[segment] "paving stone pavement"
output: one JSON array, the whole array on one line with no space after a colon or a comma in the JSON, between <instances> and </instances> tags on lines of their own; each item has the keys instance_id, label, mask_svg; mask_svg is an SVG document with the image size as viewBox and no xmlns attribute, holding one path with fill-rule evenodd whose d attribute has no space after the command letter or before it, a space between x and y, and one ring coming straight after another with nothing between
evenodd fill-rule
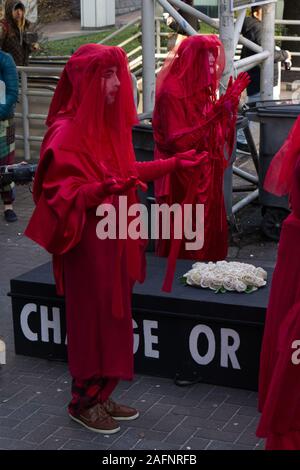
<instances>
[{"instance_id":1,"label":"paving stone pavement","mask_svg":"<svg viewBox=\"0 0 300 470\"><path fill-rule=\"evenodd\" d=\"M7 364L0 368L0 449L67 449L71 450L138 449L192 449L263 449L263 442L254 436L258 420L257 405L257 394L253 392L210 385L200 383L189 387L177 387L171 380L138 375L132 382L121 382L113 396L126 404L136 406L142 413L138 420L121 424L121 432L110 436L96 434L85 429L69 419L65 409L70 397L70 378L66 364L15 355L14 350L11 305L8 295L9 280L49 260L49 255L22 235L33 208L32 198L27 188L18 186L15 208L19 218L18 222L9 225L0 219L0 251L1 261L0 284L0 336L5 339L7 347ZM277 244L262 240L258 229L260 209L254 204L242 213L241 220L244 230L239 246L230 246L231 259L258 259L269 265L274 265Z\"/></svg>"}]
</instances>

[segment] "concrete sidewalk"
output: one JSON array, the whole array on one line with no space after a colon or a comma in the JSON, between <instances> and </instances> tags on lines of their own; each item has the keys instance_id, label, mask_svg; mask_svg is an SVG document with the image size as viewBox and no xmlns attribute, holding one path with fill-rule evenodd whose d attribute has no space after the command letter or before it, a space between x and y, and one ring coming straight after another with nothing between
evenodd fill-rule
<instances>
[{"instance_id":1,"label":"concrete sidewalk","mask_svg":"<svg viewBox=\"0 0 300 470\"><path fill-rule=\"evenodd\" d=\"M105 30L106 28L99 29L95 30L85 30L81 29L81 24L80 19L71 19L73 20L63 21L57 22L44 25L41 29L43 36L49 40L62 40L74 37L93 34L98 33ZM141 11L139 10L123 15L116 16L116 27L120 27L137 18L141 15Z\"/></svg>"}]
</instances>

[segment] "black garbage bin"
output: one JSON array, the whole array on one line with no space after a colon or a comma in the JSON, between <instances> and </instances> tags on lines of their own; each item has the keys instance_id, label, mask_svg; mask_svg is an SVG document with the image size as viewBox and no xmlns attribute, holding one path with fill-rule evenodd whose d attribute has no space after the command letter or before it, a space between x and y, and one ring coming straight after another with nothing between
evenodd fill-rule
<instances>
[{"instance_id":1,"label":"black garbage bin","mask_svg":"<svg viewBox=\"0 0 300 470\"><path fill-rule=\"evenodd\" d=\"M147 117L137 125L133 127L133 131L132 133L133 139L133 143L136 159L138 161L154 161L154 142L152 126L149 119L151 116ZM155 202L154 195L154 186L153 182L149 182L147 192L138 191L139 195L140 202L146 206L148 211L149 242L148 244L147 251L151 252L154 251L155 245L154 241L151 238L151 216L150 218L151 210L151 204Z\"/></svg>"},{"instance_id":2,"label":"black garbage bin","mask_svg":"<svg viewBox=\"0 0 300 470\"><path fill-rule=\"evenodd\" d=\"M246 113L249 120L252 120L260 123L259 171L259 197L262 208L262 232L269 238L278 241L280 236L280 232L282 223L289 213L288 196L278 197L264 190L263 188L265 177L271 162L274 156L284 143L291 129L300 113L300 103L291 101L263 101L258 103Z\"/></svg>"}]
</instances>

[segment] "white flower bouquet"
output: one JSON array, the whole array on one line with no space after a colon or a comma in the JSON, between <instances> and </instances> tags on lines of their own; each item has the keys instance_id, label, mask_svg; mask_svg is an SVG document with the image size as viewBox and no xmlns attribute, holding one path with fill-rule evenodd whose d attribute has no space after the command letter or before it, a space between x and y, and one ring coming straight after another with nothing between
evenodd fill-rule
<instances>
[{"instance_id":1,"label":"white flower bouquet","mask_svg":"<svg viewBox=\"0 0 300 470\"><path fill-rule=\"evenodd\" d=\"M216 293L224 293L228 291L234 291L247 293L251 293L255 291L259 288L265 286L267 282L267 273L264 269L246 263L234 262L220 261L215 263L211 262L208 263L198 262L192 265L192 269L183 276L182 280L185 285L211 289Z\"/></svg>"}]
</instances>

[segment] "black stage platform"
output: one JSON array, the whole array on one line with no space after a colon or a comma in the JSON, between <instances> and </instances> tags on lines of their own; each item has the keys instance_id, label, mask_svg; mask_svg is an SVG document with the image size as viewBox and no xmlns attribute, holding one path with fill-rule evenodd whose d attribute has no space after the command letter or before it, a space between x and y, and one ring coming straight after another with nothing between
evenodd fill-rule
<instances>
[{"instance_id":1,"label":"black stage platform","mask_svg":"<svg viewBox=\"0 0 300 470\"><path fill-rule=\"evenodd\" d=\"M185 381L201 381L221 385L256 390L260 350L266 309L273 270L268 269L268 286L251 294L242 294L236 293L216 294L212 291L183 286L180 281L183 274L191 268L191 261L178 261L176 275L172 294L165 294L161 290L166 264L166 259L157 258L152 254L147 254L147 281L142 285L136 285L133 297L133 309L135 344L135 369L138 373L175 378L181 383ZM11 289L16 353L56 360L66 360L66 332L64 312L64 299L56 295L51 264L47 263L11 281Z\"/></svg>"}]
</instances>

